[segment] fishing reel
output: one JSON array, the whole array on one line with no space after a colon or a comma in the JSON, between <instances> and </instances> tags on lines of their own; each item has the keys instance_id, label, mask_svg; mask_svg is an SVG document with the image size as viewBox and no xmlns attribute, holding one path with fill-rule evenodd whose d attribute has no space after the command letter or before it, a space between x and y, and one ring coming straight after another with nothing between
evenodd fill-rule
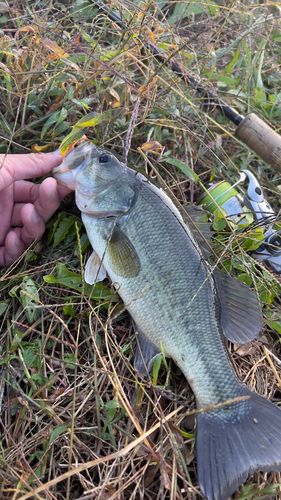
<instances>
[{"instance_id":1,"label":"fishing reel","mask_svg":"<svg viewBox=\"0 0 281 500\"><path fill-rule=\"evenodd\" d=\"M243 227L249 227L250 223L263 228L264 236L260 246L252 253L253 257L264 262L276 273L281 274L281 229L276 229L274 225L276 221L276 214L266 199L263 190L254 174L248 170L242 170L240 174L240 178L232 185L226 181L222 181L211 185L201 199L200 204L211 213L215 213L217 209L222 209L226 216L236 225ZM240 193L235 187L243 188Z\"/></svg>"}]
</instances>

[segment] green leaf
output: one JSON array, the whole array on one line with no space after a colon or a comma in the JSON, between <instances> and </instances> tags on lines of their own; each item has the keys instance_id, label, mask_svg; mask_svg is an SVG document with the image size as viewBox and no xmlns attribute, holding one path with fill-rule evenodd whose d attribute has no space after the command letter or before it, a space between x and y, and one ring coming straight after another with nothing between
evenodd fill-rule
<instances>
[{"instance_id":1,"label":"green leaf","mask_svg":"<svg viewBox=\"0 0 281 500\"><path fill-rule=\"evenodd\" d=\"M74 353L69 353L71 354L66 354L63 358L63 360L65 364L65 368L70 370L74 370L77 362L76 357Z\"/></svg>"},{"instance_id":2,"label":"green leaf","mask_svg":"<svg viewBox=\"0 0 281 500\"><path fill-rule=\"evenodd\" d=\"M111 115L111 111L106 111L106 112L99 114L98 114L94 112L88 114L81 118L74 126L74 128L81 129L83 129L89 127L94 127L104 121L109 119Z\"/></svg>"},{"instance_id":3,"label":"green leaf","mask_svg":"<svg viewBox=\"0 0 281 500\"><path fill-rule=\"evenodd\" d=\"M199 181L199 177L187 164L180 160L175 158L170 157L166 157L164 161L174 166L183 173L189 178L193 180L194 182L198 182Z\"/></svg>"},{"instance_id":4,"label":"green leaf","mask_svg":"<svg viewBox=\"0 0 281 500\"><path fill-rule=\"evenodd\" d=\"M103 56L101 56L100 60L104 62L105 62L109 61L113 59L122 53L122 50L118 49L114 50L107 51Z\"/></svg>"},{"instance_id":5,"label":"green leaf","mask_svg":"<svg viewBox=\"0 0 281 500\"><path fill-rule=\"evenodd\" d=\"M187 432L187 431L181 428L180 427L180 432L183 437L189 439L194 439L195 435L194 433Z\"/></svg>"},{"instance_id":6,"label":"green leaf","mask_svg":"<svg viewBox=\"0 0 281 500\"><path fill-rule=\"evenodd\" d=\"M55 127L57 126L65 120L68 114L68 112L66 108L62 108L62 109L55 112L51 114L51 115L44 124L43 128L42 126L41 137L40 135L41 140L43 140L46 134L51 127Z\"/></svg>"},{"instance_id":7,"label":"green leaf","mask_svg":"<svg viewBox=\"0 0 281 500\"><path fill-rule=\"evenodd\" d=\"M54 247L57 247L66 237L68 235L71 228L74 229L75 227L75 222L76 218L72 216L65 216L64 214L64 218L60 217L57 225L53 235L53 239Z\"/></svg>"},{"instance_id":8,"label":"green leaf","mask_svg":"<svg viewBox=\"0 0 281 500\"><path fill-rule=\"evenodd\" d=\"M107 410L118 409L122 408L122 407L117 399L113 399L108 401L104 404L104 408L109 409Z\"/></svg>"},{"instance_id":9,"label":"green leaf","mask_svg":"<svg viewBox=\"0 0 281 500\"><path fill-rule=\"evenodd\" d=\"M155 359L153 363L152 374L152 380L154 385L157 385L159 373L163 358L161 353L160 353L155 356Z\"/></svg>"},{"instance_id":10,"label":"green leaf","mask_svg":"<svg viewBox=\"0 0 281 500\"><path fill-rule=\"evenodd\" d=\"M183 18L186 17L193 15L200 14L206 12L206 8L204 4L206 4L206 0L200 2L199 1L186 4L186 2L181 2L176 3L172 14L169 19L169 22L173 24L182 21Z\"/></svg>"},{"instance_id":11,"label":"green leaf","mask_svg":"<svg viewBox=\"0 0 281 500\"><path fill-rule=\"evenodd\" d=\"M271 36L272 40L273 40L278 43L281 43L281 31L277 30L273 30L271 34Z\"/></svg>"},{"instance_id":12,"label":"green leaf","mask_svg":"<svg viewBox=\"0 0 281 500\"><path fill-rule=\"evenodd\" d=\"M47 275L43 276L43 280L47 283L52 284L58 284L63 286L67 288L73 289L81 293L83 289L82 282L82 278L80 273L73 272L67 268L65 264L61 263L57 263L56 269L57 275ZM90 297L94 300L102 300L106 301L113 300L112 293L107 286L101 283L98 283L93 286L92 285L84 284L84 292L86 296Z\"/></svg>"},{"instance_id":13,"label":"green leaf","mask_svg":"<svg viewBox=\"0 0 281 500\"><path fill-rule=\"evenodd\" d=\"M262 228L260 227L254 229L247 233L247 237L243 240L241 244L242 247L246 252L255 250L260 247L260 246L264 239L264 233Z\"/></svg>"},{"instance_id":14,"label":"green leaf","mask_svg":"<svg viewBox=\"0 0 281 500\"><path fill-rule=\"evenodd\" d=\"M267 322L268 326L279 334L281 335L281 320L279 321L267 320Z\"/></svg>"},{"instance_id":15,"label":"green leaf","mask_svg":"<svg viewBox=\"0 0 281 500\"><path fill-rule=\"evenodd\" d=\"M61 143L60 147L60 151L63 157L69 148L71 146L82 138L84 134L83 130L78 129L74 127L69 134L65 137Z\"/></svg>"},{"instance_id":16,"label":"green leaf","mask_svg":"<svg viewBox=\"0 0 281 500\"><path fill-rule=\"evenodd\" d=\"M26 315L27 319L30 324L40 317L41 311L38 307L39 299L39 293L36 285L34 281L30 278L25 277L23 280L20 288L19 299Z\"/></svg>"},{"instance_id":17,"label":"green leaf","mask_svg":"<svg viewBox=\"0 0 281 500\"><path fill-rule=\"evenodd\" d=\"M210 13L210 14L214 16L215 15L219 12L219 6L218 6L216 1L208 0L207 1L207 3L208 9Z\"/></svg>"},{"instance_id":18,"label":"green leaf","mask_svg":"<svg viewBox=\"0 0 281 500\"><path fill-rule=\"evenodd\" d=\"M222 207L221 207L217 209L216 210L214 214L214 219L212 225L214 231L219 232L224 231L227 227L226 213Z\"/></svg>"},{"instance_id":19,"label":"green leaf","mask_svg":"<svg viewBox=\"0 0 281 500\"><path fill-rule=\"evenodd\" d=\"M70 303L63 306L63 313L67 316L71 317L71 318L75 317L75 311L74 306Z\"/></svg>"},{"instance_id":20,"label":"green leaf","mask_svg":"<svg viewBox=\"0 0 281 500\"><path fill-rule=\"evenodd\" d=\"M74 215L70 215L65 212L60 212L54 222L51 228L49 233L48 238L49 243L53 242L54 247L59 246L61 242L67 239L68 244L69 243L76 239L76 224L78 224L79 228L82 227L82 223L80 218L79 218Z\"/></svg>"},{"instance_id":21,"label":"green leaf","mask_svg":"<svg viewBox=\"0 0 281 500\"><path fill-rule=\"evenodd\" d=\"M0 316L2 316L5 312L9 304L8 302L0 302Z\"/></svg>"},{"instance_id":22,"label":"green leaf","mask_svg":"<svg viewBox=\"0 0 281 500\"><path fill-rule=\"evenodd\" d=\"M2 356L1 354L0 361L0 366L4 366L7 365L7 366L11 365L11 361L15 359L19 360L18 359L18 355L16 354L8 354L10 355Z\"/></svg>"},{"instance_id":23,"label":"green leaf","mask_svg":"<svg viewBox=\"0 0 281 500\"><path fill-rule=\"evenodd\" d=\"M49 446L54 443L57 438L61 435L65 433L69 429L70 425L69 423L63 423L65 424L61 424L55 427L52 431L49 438Z\"/></svg>"},{"instance_id":24,"label":"green leaf","mask_svg":"<svg viewBox=\"0 0 281 500\"><path fill-rule=\"evenodd\" d=\"M209 74L209 78L218 82L222 84L231 88L236 88L239 82L239 79L234 77L223 74L213 72Z\"/></svg>"},{"instance_id":25,"label":"green leaf","mask_svg":"<svg viewBox=\"0 0 281 500\"><path fill-rule=\"evenodd\" d=\"M248 484L243 486L240 494L237 500L264 500L270 497L270 498L274 497L277 498L275 494L280 492L281 483L276 483L274 484L266 487L259 490L259 488L254 484Z\"/></svg>"},{"instance_id":26,"label":"green leaf","mask_svg":"<svg viewBox=\"0 0 281 500\"><path fill-rule=\"evenodd\" d=\"M224 69L224 71L227 75L231 75L236 64L241 56L241 51L239 47L234 54L234 55L231 60L226 66Z\"/></svg>"},{"instance_id":27,"label":"green leaf","mask_svg":"<svg viewBox=\"0 0 281 500\"><path fill-rule=\"evenodd\" d=\"M242 273L238 275L238 280L244 283L249 286L251 286L253 283L252 278L246 273Z\"/></svg>"},{"instance_id":28,"label":"green leaf","mask_svg":"<svg viewBox=\"0 0 281 500\"><path fill-rule=\"evenodd\" d=\"M34 343L27 347L26 345L22 346L22 356L25 364L27 368L31 369L29 368L40 369L41 359L38 343Z\"/></svg>"}]
</instances>

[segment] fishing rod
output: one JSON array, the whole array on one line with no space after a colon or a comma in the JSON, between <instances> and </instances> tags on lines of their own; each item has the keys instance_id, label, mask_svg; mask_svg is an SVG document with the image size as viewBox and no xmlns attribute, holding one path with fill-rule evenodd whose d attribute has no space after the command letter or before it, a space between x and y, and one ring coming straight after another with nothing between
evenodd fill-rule
<instances>
[{"instance_id":1,"label":"fishing rod","mask_svg":"<svg viewBox=\"0 0 281 500\"><path fill-rule=\"evenodd\" d=\"M262 159L273 167L277 172L281 173L281 136L256 114L252 113L244 116L225 102L214 93L202 85L201 81L187 72L183 65L178 62L175 57L171 58L166 56L166 54L153 43L145 41L144 45L157 60L163 64L167 65L170 69L204 97L207 102L217 107L224 116L236 125L235 133L235 137L241 141L253 151ZM98 0L94 2L97 6L109 19L113 21L124 31L129 31L129 25L119 14L111 10L104 2Z\"/></svg>"}]
</instances>

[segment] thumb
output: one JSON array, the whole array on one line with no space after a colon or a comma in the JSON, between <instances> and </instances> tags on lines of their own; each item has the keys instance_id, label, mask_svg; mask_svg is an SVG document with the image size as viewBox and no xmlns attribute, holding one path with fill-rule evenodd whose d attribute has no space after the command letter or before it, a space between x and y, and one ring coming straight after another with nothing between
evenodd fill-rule
<instances>
[{"instance_id":1,"label":"thumb","mask_svg":"<svg viewBox=\"0 0 281 500\"><path fill-rule=\"evenodd\" d=\"M49 173L57 166L62 162L62 157L58 149L56 151L48 153L13 154L7 155L4 163L4 167L8 170L15 180L27 179L30 178L43 176Z\"/></svg>"}]
</instances>

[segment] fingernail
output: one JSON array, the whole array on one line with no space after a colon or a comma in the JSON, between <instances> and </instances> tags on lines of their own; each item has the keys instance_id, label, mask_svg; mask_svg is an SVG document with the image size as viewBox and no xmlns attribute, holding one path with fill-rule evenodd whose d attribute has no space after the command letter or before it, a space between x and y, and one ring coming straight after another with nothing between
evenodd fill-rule
<instances>
[{"instance_id":1,"label":"fingernail","mask_svg":"<svg viewBox=\"0 0 281 500\"><path fill-rule=\"evenodd\" d=\"M62 156L60 148L56 149L54 152L53 150L53 155L55 155L59 158L61 158L64 156Z\"/></svg>"},{"instance_id":2,"label":"fingernail","mask_svg":"<svg viewBox=\"0 0 281 500\"><path fill-rule=\"evenodd\" d=\"M58 149L50 153L51 154L55 157L60 158L58 159L62 159L63 158L59 148Z\"/></svg>"}]
</instances>

